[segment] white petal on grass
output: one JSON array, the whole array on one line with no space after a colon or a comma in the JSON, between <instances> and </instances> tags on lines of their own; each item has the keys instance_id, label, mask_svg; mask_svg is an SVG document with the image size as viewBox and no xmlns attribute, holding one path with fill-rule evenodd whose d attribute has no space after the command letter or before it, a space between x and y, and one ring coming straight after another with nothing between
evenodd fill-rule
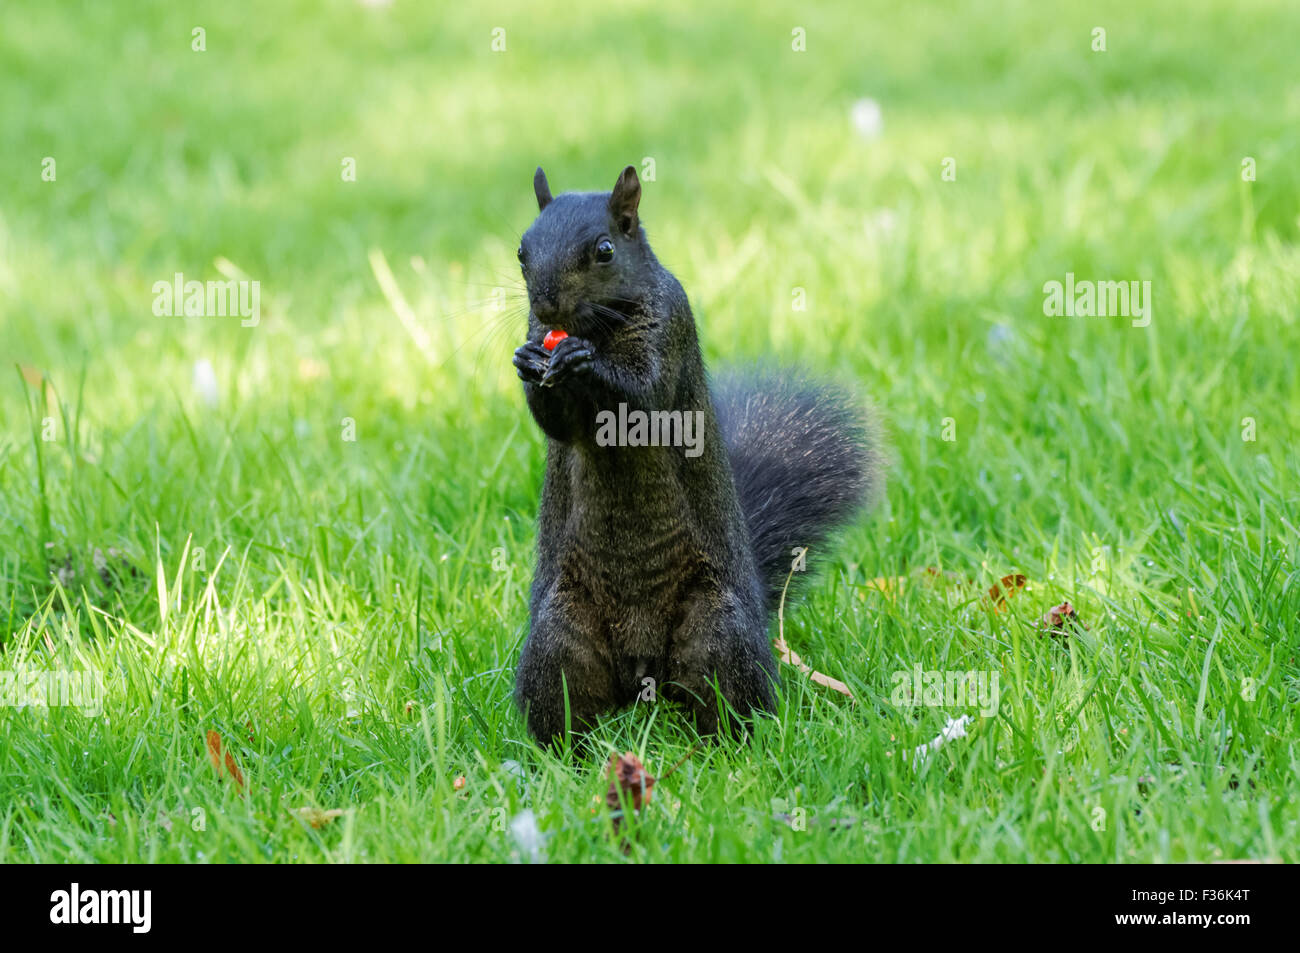
<instances>
[{"instance_id":1,"label":"white petal on grass","mask_svg":"<svg viewBox=\"0 0 1300 953\"><path fill-rule=\"evenodd\" d=\"M211 362L206 357L195 362L193 369L192 380L193 388L199 400L208 406L215 406L219 399L219 390L215 371Z\"/></svg>"},{"instance_id":2,"label":"white petal on grass","mask_svg":"<svg viewBox=\"0 0 1300 953\"><path fill-rule=\"evenodd\" d=\"M919 768L925 761L931 752L936 751L945 744L956 739L967 737L966 728L974 719L970 716L962 716L956 719L948 719L941 733L929 743L916 747L913 757L913 768Z\"/></svg>"},{"instance_id":3,"label":"white petal on grass","mask_svg":"<svg viewBox=\"0 0 1300 953\"><path fill-rule=\"evenodd\" d=\"M851 121L857 132L865 139L874 139L880 136L883 130L883 117L881 108L878 102L870 98L863 98L856 101L851 108Z\"/></svg>"},{"instance_id":4,"label":"white petal on grass","mask_svg":"<svg viewBox=\"0 0 1300 953\"><path fill-rule=\"evenodd\" d=\"M510 827L511 833L522 855L527 858L530 863L537 863L541 858L541 851L543 843L543 836L538 825L535 814L532 809L524 809L511 820Z\"/></svg>"}]
</instances>

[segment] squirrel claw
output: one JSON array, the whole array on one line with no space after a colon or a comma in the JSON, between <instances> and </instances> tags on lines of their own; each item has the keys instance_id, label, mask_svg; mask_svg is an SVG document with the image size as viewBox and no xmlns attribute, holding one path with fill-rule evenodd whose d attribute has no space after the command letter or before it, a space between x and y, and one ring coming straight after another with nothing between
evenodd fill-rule
<instances>
[{"instance_id":1,"label":"squirrel claw","mask_svg":"<svg viewBox=\"0 0 1300 953\"><path fill-rule=\"evenodd\" d=\"M587 342L570 336L560 342L551 355L549 367L541 381L542 387L551 387L581 371L590 367L593 351Z\"/></svg>"},{"instance_id":2,"label":"squirrel claw","mask_svg":"<svg viewBox=\"0 0 1300 953\"><path fill-rule=\"evenodd\" d=\"M550 361L550 356L539 344L528 342L514 351L513 361L520 379L530 383L540 383L547 372Z\"/></svg>"}]
</instances>

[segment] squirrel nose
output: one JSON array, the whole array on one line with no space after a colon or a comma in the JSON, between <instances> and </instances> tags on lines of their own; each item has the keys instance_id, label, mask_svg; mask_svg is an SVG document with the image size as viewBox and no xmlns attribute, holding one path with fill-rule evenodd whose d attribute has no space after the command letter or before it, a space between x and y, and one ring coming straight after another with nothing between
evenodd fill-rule
<instances>
[{"instance_id":1,"label":"squirrel nose","mask_svg":"<svg viewBox=\"0 0 1300 953\"><path fill-rule=\"evenodd\" d=\"M533 311L538 320L547 323L557 314L558 308L554 298L540 295L533 301Z\"/></svg>"}]
</instances>

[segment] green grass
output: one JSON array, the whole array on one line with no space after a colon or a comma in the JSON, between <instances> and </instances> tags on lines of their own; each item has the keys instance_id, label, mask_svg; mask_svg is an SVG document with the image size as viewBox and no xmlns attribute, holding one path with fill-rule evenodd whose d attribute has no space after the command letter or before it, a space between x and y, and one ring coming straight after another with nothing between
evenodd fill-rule
<instances>
[{"instance_id":1,"label":"green grass","mask_svg":"<svg viewBox=\"0 0 1300 953\"><path fill-rule=\"evenodd\" d=\"M0 66L0 670L95 670L106 687L100 716L64 707L0 707L0 861L500 861L525 856L509 821L533 810L551 861L1149 861L1300 858L1298 435L1300 327L1300 86L1293 67L1300 10L1279 2L918 5L685 3L472 5L433 16L420 4L111 4L7 4ZM631 749L659 775L697 740L679 711L644 704L604 721L589 756L557 758L531 745L509 698L526 610L544 448L509 362L523 329L513 248L534 212L530 173L543 163L554 189L609 189L623 164L655 158L641 208L654 247L690 293L712 366L776 354L852 383L877 404L890 438L889 484L883 504L814 560L823 570L787 608L786 639L809 664L850 684L856 705L786 668L783 703L747 744L703 745L657 791L625 854L605 821L603 755ZM892 705L893 672L922 669L997 673L1000 709L915 769L906 754L964 710ZM178 272L205 281L233 267L262 282L262 320L154 317L151 285ZM1154 321L1044 316L1042 284L1065 277L1152 281ZM866 584L931 567L989 584L1022 572L1031 584L996 613L969 590L910 584L891 596ZM420 346L376 281L369 253L381 253L430 342ZM1034 632L1039 615L1067 598L1090 628L1064 644ZM249 781L244 798L207 763L204 732L220 731ZM867 141L848 119L860 97L881 103L883 133ZM347 811L317 831L289 812L306 805ZM208 360L219 383L215 403L195 389L194 366ZM1107 52L1091 51L1093 26L1107 28ZM357 159L357 182L341 181L342 157ZM206 53L190 50L192 27L206 28ZM807 52L791 51L792 28L807 29ZM507 51L490 51L492 28L506 28Z\"/></svg>"}]
</instances>

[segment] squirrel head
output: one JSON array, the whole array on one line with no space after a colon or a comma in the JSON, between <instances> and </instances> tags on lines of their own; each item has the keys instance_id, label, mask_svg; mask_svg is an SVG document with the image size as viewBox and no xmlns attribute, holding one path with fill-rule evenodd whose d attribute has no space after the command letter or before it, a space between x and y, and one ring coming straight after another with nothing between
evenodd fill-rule
<instances>
[{"instance_id":1,"label":"squirrel head","mask_svg":"<svg viewBox=\"0 0 1300 953\"><path fill-rule=\"evenodd\" d=\"M531 316L539 324L587 337L602 330L608 332L627 322L630 313L647 292L647 266L654 260L640 225L638 214L641 186L634 167L628 166L621 172L611 192L569 192L553 198L543 170L538 167L533 181L540 214L522 237L518 255L528 294Z\"/></svg>"}]
</instances>

